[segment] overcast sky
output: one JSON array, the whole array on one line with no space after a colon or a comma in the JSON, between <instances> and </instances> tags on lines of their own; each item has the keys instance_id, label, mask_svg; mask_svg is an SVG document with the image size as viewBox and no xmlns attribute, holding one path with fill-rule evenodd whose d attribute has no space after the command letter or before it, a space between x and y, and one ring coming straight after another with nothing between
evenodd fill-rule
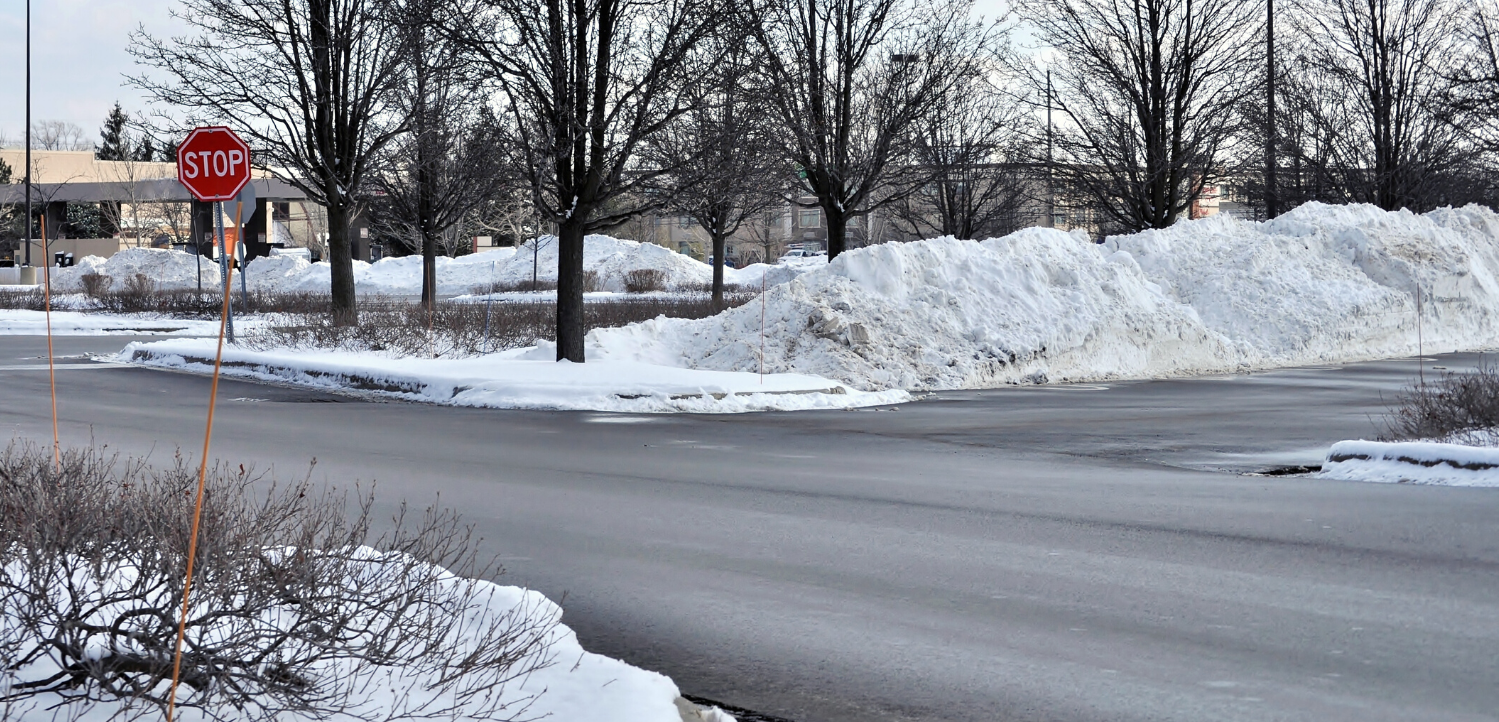
<instances>
[{"instance_id":1,"label":"overcast sky","mask_svg":"<svg viewBox=\"0 0 1499 722\"><path fill-rule=\"evenodd\" d=\"M32 120L66 120L81 126L94 142L105 114L117 99L131 115L145 108L146 101L136 89L124 86L124 75L136 72L133 59L126 50L130 33L143 24L152 34L169 36L182 30L168 14L175 0L32 0ZM25 0L0 0L0 132L8 139L19 140L25 126ZM1000 5L1000 0L978 0L980 11L991 15Z\"/></svg>"}]
</instances>

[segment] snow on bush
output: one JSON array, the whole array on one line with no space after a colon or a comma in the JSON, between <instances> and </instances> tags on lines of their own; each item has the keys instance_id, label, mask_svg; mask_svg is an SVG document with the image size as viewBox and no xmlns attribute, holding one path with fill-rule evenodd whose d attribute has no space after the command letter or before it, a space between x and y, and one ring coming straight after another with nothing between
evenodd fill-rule
<instances>
[{"instance_id":1,"label":"snow on bush","mask_svg":"<svg viewBox=\"0 0 1499 722\"><path fill-rule=\"evenodd\" d=\"M667 289L692 288L711 282L712 266L657 245L592 234L585 239L585 270L597 273L601 291L625 292L629 273L641 271L659 273ZM439 293L446 295L464 294L495 283L512 284L532 280L533 262L538 280L555 283L557 275L557 245L554 237L545 236L513 249L509 248L451 258L436 258ZM125 279L141 272L153 280L161 290L189 289L198 287L193 273L194 255L176 250L134 248L121 251L108 259L89 255L72 268L53 269L54 289L82 290L82 276L92 273L110 277L118 289ZM257 259L248 264L246 277L251 290L328 293L331 285L330 266L327 262L312 263L286 255ZM353 266L358 293L385 295L419 295L421 256L386 258L372 264L355 260ZM780 283L815 266L769 266L758 264L742 270L726 269L725 283L759 287L763 275L769 284ZM213 288L219 283L219 268L212 260L200 259L203 286Z\"/></svg>"},{"instance_id":2,"label":"snow on bush","mask_svg":"<svg viewBox=\"0 0 1499 722\"><path fill-rule=\"evenodd\" d=\"M205 499L176 705L183 720L341 720L346 722L420 718L678 721L677 690L668 678L583 651L572 632L560 624L561 610L538 593L476 579L493 568L479 565L470 536L453 515L432 510L376 542L383 551L366 546L373 500L365 495L346 519L344 498L314 490L307 482L255 492L256 476L243 468L215 470ZM0 463L0 719L128 719L160 716L168 702L197 469L178 455L175 466L159 470L86 451L64 453L55 466L51 449L11 446ZM455 563L465 576L447 571Z\"/></svg>"},{"instance_id":3,"label":"snow on bush","mask_svg":"<svg viewBox=\"0 0 1499 722\"><path fill-rule=\"evenodd\" d=\"M1093 243L1080 236L1037 227L982 242L939 239L858 249L770 291L765 301L766 371L817 374L867 390L979 388L1015 383L1171 376L1405 355L1417 350L1416 289L1422 296L1422 332L1427 353L1482 348L1499 344L1499 216L1487 208L1444 209L1421 215L1362 206L1331 206L1313 203L1264 224L1217 217ZM752 302L707 320L658 319L623 328L594 330L588 337L590 358L628 359L695 368L749 371L760 368L761 303Z\"/></svg>"}]
</instances>

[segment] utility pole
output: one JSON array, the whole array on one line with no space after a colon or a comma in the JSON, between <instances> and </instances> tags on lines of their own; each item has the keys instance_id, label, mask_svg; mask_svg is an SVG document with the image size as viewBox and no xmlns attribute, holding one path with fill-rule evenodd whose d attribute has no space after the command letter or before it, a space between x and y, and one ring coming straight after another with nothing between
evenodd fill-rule
<instances>
[{"instance_id":1,"label":"utility pole","mask_svg":"<svg viewBox=\"0 0 1499 722\"><path fill-rule=\"evenodd\" d=\"M1274 45L1274 0L1266 0L1267 13L1266 36L1267 60L1266 68L1267 76L1266 135L1265 197L1267 219L1275 218L1280 212L1277 184L1276 127L1276 105Z\"/></svg>"},{"instance_id":2,"label":"utility pole","mask_svg":"<svg viewBox=\"0 0 1499 722\"><path fill-rule=\"evenodd\" d=\"M1047 146L1047 201L1046 206L1047 212L1046 227L1055 228L1055 204L1053 154L1052 96L1051 74L1048 67L1046 74L1046 88Z\"/></svg>"},{"instance_id":3,"label":"utility pole","mask_svg":"<svg viewBox=\"0 0 1499 722\"><path fill-rule=\"evenodd\" d=\"M31 262L32 215L31 136L31 69L30 0L26 2L26 33L25 126L25 217L25 265L29 267Z\"/></svg>"}]
</instances>

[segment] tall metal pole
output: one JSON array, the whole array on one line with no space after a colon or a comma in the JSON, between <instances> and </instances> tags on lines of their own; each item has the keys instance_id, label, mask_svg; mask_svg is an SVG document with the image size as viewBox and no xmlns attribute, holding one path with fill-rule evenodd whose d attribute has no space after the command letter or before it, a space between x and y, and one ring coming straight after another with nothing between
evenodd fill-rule
<instances>
[{"instance_id":1,"label":"tall metal pole","mask_svg":"<svg viewBox=\"0 0 1499 722\"><path fill-rule=\"evenodd\" d=\"M25 128L25 214L26 218L25 231L25 266L31 266L32 213L31 138L31 71L30 0L26 2L26 33Z\"/></svg>"},{"instance_id":2,"label":"tall metal pole","mask_svg":"<svg viewBox=\"0 0 1499 722\"><path fill-rule=\"evenodd\" d=\"M234 331L232 311L232 289L229 284L228 273L228 259L223 216L223 202L217 202L213 204L218 246L219 263L221 275L220 288L226 299L225 307L226 311L226 338L230 343L234 343Z\"/></svg>"},{"instance_id":3,"label":"tall metal pole","mask_svg":"<svg viewBox=\"0 0 1499 722\"><path fill-rule=\"evenodd\" d=\"M1052 97L1051 73L1048 67L1046 74L1046 89L1047 143L1047 212L1046 227L1055 228L1055 203L1053 153Z\"/></svg>"},{"instance_id":4,"label":"tall metal pole","mask_svg":"<svg viewBox=\"0 0 1499 722\"><path fill-rule=\"evenodd\" d=\"M1267 56L1266 70L1267 74L1265 200L1267 218L1275 218L1280 213L1277 183L1277 158L1275 78L1274 13L1274 0L1266 0L1267 8L1266 40Z\"/></svg>"}]
</instances>

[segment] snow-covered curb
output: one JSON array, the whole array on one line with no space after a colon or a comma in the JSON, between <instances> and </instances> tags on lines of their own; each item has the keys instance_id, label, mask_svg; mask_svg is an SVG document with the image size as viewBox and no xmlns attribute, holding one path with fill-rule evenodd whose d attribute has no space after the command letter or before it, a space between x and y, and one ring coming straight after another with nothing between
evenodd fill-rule
<instances>
[{"instance_id":1,"label":"snow-covered curb","mask_svg":"<svg viewBox=\"0 0 1499 722\"><path fill-rule=\"evenodd\" d=\"M758 374L687 369L630 361L599 361L580 364L553 361L554 351L548 346L514 350L469 359L426 359L396 358L368 352L280 350L258 351L236 346L225 347L223 373L230 376L321 388L362 391L404 399L449 405L525 409L611 411L637 413L668 412L723 413L777 410L839 409L906 402L911 398L905 391L860 392L825 378L798 374ZM214 339L175 339L129 345L114 358L124 363L201 372L211 371L215 352Z\"/></svg>"},{"instance_id":2,"label":"snow-covered curb","mask_svg":"<svg viewBox=\"0 0 1499 722\"><path fill-rule=\"evenodd\" d=\"M1317 476L1321 478L1371 482L1427 484L1474 487L1499 487L1499 448L1487 448L1435 442L1379 442L1359 440L1337 442L1329 450L1321 472Z\"/></svg>"}]
</instances>

